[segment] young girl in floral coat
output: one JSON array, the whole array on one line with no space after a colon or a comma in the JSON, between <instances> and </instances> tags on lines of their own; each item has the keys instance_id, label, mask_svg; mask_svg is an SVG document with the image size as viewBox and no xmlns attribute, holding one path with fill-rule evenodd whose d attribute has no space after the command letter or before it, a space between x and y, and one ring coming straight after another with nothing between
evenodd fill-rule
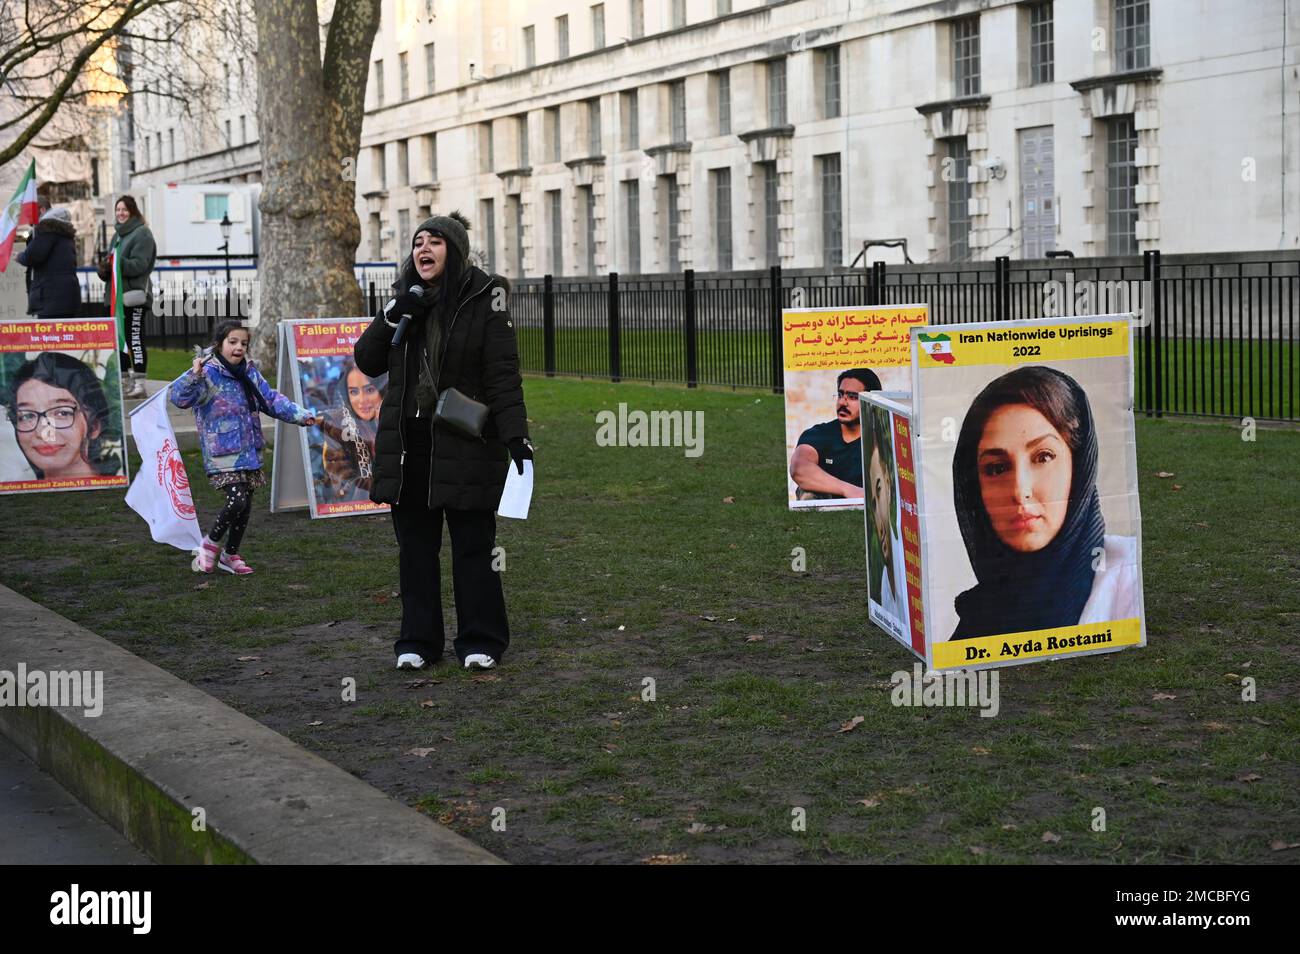
<instances>
[{"instance_id":1,"label":"young girl in floral coat","mask_svg":"<svg viewBox=\"0 0 1300 954\"><path fill-rule=\"evenodd\" d=\"M211 573L215 567L240 576L253 572L238 552L251 512L253 491L266 483L260 452L265 445L259 415L263 413L304 427L321 421L315 409L304 409L270 387L247 356L250 332L234 320L217 324L211 356L196 358L191 369L170 387L170 400L177 408L194 408L204 465L213 487L225 493L226 501L192 565L197 572ZM228 531L229 535L223 552L220 541Z\"/></svg>"}]
</instances>

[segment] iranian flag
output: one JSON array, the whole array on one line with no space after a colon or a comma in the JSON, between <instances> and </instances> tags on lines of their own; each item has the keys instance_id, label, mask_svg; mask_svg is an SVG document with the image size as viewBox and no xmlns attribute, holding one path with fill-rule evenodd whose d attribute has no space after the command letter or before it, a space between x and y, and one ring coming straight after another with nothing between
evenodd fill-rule
<instances>
[{"instance_id":1,"label":"iranian flag","mask_svg":"<svg viewBox=\"0 0 1300 954\"><path fill-rule=\"evenodd\" d=\"M0 219L0 272L6 271L10 258L18 226L36 224L38 217L37 194L35 176L35 164L33 159L17 190L6 206Z\"/></svg>"}]
</instances>

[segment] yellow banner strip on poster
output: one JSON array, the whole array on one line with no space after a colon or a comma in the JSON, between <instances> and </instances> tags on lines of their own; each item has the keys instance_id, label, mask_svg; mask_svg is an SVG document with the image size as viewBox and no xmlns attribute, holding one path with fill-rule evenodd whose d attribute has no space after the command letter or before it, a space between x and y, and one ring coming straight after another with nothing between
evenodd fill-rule
<instances>
[{"instance_id":1,"label":"yellow banner strip on poster","mask_svg":"<svg viewBox=\"0 0 1300 954\"><path fill-rule=\"evenodd\" d=\"M1044 657L1138 645L1141 640L1141 628L1139 618L1128 619L995 636L983 637L938 643L933 646L933 669L945 669L1021 661L1029 658Z\"/></svg>"},{"instance_id":2,"label":"yellow banner strip on poster","mask_svg":"<svg viewBox=\"0 0 1300 954\"><path fill-rule=\"evenodd\" d=\"M873 307L784 312L782 321L785 371L868 369L910 365L910 327L925 325L928 309L924 306L873 306Z\"/></svg>"},{"instance_id":3,"label":"yellow banner strip on poster","mask_svg":"<svg viewBox=\"0 0 1300 954\"><path fill-rule=\"evenodd\" d=\"M1084 322L1033 327L1011 325L1000 327L986 325L968 330L923 330L918 339L918 367L922 369L947 366L958 367L985 365L1018 365L1086 358L1126 356L1129 352L1129 325L1126 320L1098 322Z\"/></svg>"}]
</instances>

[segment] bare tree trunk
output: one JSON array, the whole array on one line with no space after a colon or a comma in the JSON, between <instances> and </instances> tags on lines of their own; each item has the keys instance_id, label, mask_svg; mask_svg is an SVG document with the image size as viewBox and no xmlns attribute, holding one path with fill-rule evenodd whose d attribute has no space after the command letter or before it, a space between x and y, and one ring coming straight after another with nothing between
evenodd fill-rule
<instances>
[{"instance_id":1,"label":"bare tree trunk","mask_svg":"<svg viewBox=\"0 0 1300 954\"><path fill-rule=\"evenodd\" d=\"M358 154L369 56L379 20L380 0L337 0L331 19L323 62L316 0L258 0L255 4L258 41L258 117L263 179L260 203L262 234L259 263L260 316L252 347L264 374L274 382L278 322L282 319L360 315L363 301L352 267L361 232L355 208L355 158Z\"/></svg>"}]
</instances>

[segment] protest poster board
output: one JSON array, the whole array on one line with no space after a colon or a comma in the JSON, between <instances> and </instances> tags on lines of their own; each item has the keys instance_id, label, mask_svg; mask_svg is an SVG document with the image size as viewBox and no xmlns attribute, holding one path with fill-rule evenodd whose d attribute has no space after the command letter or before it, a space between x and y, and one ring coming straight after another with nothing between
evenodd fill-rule
<instances>
[{"instance_id":1,"label":"protest poster board","mask_svg":"<svg viewBox=\"0 0 1300 954\"><path fill-rule=\"evenodd\" d=\"M308 507L312 518L388 513L388 505L373 503L369 498L380 408L387 383L387 374L372 379L354 366L353 346L370 322L369 318L296 319L280 323L278 390L290 395L300 405L321 411L326 421L305 429L276 422L276 450L272 471L272 512Z\"/></svg>"},{"instance_id":2,"label":"protest poster board","mask_svg":"<svg viewBox=\"0 0 1300 954\"><path fill-rule=\"evenodd\" d=\"M944 325L912 330L912 430L919 524L925 658L931 669L979 668L1114 651L1146 644L1141 567L1141 527L1133 417L1133 369L1129 315Z\"/></svg>"},{"instance_id":3,"label":"protest poster board","mask_svg":"<svg viewBox=\"0 0 1300 954\"><path fill-rule=\"evenodd\" d=\"M864 506L859 393L870 390L905 391L910 385L909 328L927 323L929 310L925 304L832 308L791 308L782 311L787 482L787 496L789 509L850 509Z\"/></svg>"},{"instance_id":4,"label":"protest poster board","mask_svg":"<svg viewBox=\"0 0 1300 954\"><path fill-rule=\"evenodd\" d=\"M29 319L0 322L0 402L3 406L3 419L0 423L0 494L119 488L129 485L123 423L123 408L115 319L107 318L56 320Z\"/></svg>"},{"instance_id":5,"label":"protest poster board","mask_svg":"<svg viewBox=\"0 0 1300 954\"><path fill-rule=\"evenodd\" d=\"M868 613L870 620L921 658L925 658L920 539L911 430L911 393L893 392L869 392L861 395L863 472L866 480L864 514L868 584Z\"/></svg>"}]
</instances>

